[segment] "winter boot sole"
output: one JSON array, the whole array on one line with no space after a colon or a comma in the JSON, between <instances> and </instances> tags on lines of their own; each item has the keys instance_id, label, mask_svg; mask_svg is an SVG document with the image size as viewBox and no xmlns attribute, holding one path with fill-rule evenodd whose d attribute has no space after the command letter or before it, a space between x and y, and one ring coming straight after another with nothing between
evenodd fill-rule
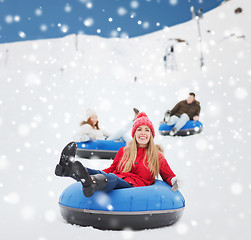
<instances>
[{"instance_id":1,"label":"winter boot sole","mask_svg":"<svg viewBox=\"0 0 251 240\"><path fill-rule=\"evenodd\" d=\"M70 142L70 143L66 145L62 151L59 164L58 163L55 169L55 175L60 176L68 176L70 175L65 172L67 172L66 169L70 164L71 166L71 159L74 159L76 154L77 146L75 142Z\"/></svg>"}]
</instances>

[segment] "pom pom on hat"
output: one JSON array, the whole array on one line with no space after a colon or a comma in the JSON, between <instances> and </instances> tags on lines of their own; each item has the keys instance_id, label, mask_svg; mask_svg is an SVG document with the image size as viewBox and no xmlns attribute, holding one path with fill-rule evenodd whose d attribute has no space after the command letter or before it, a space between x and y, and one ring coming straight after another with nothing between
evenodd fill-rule
<instances>
[{"instance_id":1,"label":"pom pom on hat","mask_svg":"<svg viewBox=\"0 0 251 240\"><path fill-rule=\"evenodd\" d=\"M86 116L87 120L92 116L97 116L97 113L94 111L90 109L87 109L86 112Z\"/></svg>"},{"instance_id":2,"label":"pom pom on hat","mask_svg":"<svg viewBox=\"0 0 251 240\"><path fill-rule=\"evenodd\" d=\"M132 129L132 137L134 137L135 132L138 127L144 125L148 126L151 130L153 136L154 138L155 134L154 128L152 123L146 114L147 113L142 112L138 114L134 122Z\"/></svg>"}]
</instances>

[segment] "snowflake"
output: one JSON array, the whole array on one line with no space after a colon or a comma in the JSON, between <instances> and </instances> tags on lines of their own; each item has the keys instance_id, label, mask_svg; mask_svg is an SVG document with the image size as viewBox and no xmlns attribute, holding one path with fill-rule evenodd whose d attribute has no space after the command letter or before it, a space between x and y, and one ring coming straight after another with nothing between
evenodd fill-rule
<instances>
[{"instance_id":1,"label":"snowflake","mask_svg":"<svg viewBox=\"0 0 251 240\"><path fill-rule=\"evenodd\" d=\"M40 30L43 32L47 31L48 28L46 24L42 24L40 27Z\"/></svg>"},{"instance_id":2,"label":"snowflake","mask_svg":"<svg viewBox=\"0 0 251 240\"><path fill-rule=\"evenodd\" d=\"M132 239L134 235L134 233L130 228L127 228L123 229L122 233L121 231L122 237L124 239Z\"/></svg>"},{"instance_id":3,"label":"snowflake","mask_svg":"<svg viewBox=\"0 0 251 240\"><path fill-rule=\"evenodd\" d=\"M18 37L25 38L26 36L26 35L23 31L19 31L18 35L20 36Z\"/></svg>"},{"instance_id":4,"label":"snowflake","mask_svg":"<svg viewBox=\"0 0 251 240\"><path fill-rule=\"evenodd\" d=\"M69 13L70 12L72 11L72 7L67 3L65 7L64 8L65 12Z\"/></svg>"},{"instance_id":5,"label":"snowflake","mask_svg":"<svg viewBox=\"0 0 251 240\"><path fill-rule=\"evenodd\" d=\"M176 5L178 2L178 0L169 0L170 5Z\"/></svg>"},{"instance_id":6,"label":"snowflake","mask_svg":"<svg viewBox=\"0 0 251 240\"><path fill-rule=\"evenodd\" d=\"M89 10L90 9L93 7L93 3L89 2L86 4L86 6Z\"/></svg>"},{"instance_id":7,"label":"snowflake","mask_svg":"<svg viewBox=\"0 0 251 240\"><path fill-rule=\"evenodd\" d=\"M13 17L10 15L6 15L5 20L6 23L11 24L13 21Z\"/></svg>"},{"instance_id":8,"label":"snowflake","mask_svg":"<svg viewBox=\"0 0 251 240\"><path fill-rule=\"evenodd\" d=\"M143 22L142 28L143 26L144 29L148 29L150 27L150 23L148 22Z\"/></svg>"},{"instance_id":9,"label":"snowflake","mask_svg":"<svg viewBox=\"0 0 251 240\"><path fill-rule=\"evenodd\" d=\"M91 27L94 23L94 19L89 17L90 18L86 18L83 23L86 27Z\"/></svg>"},{"instance_id":10,"label":"snowflake","mask_svg":"<svg viewBox=\"0 0 251 240\"><path fill-rule=\"evenodd\" d=\"M139 2L134 0L133 2L132 0L130 4L131 8L135 9L139 7Z\"/></svg>"},{"instance_id":11,"label":"snowflake","mask_svg":"<svg viewBox=\"0 0 251 240\"><path fill-rule=\"evenodd\" d=\"M70 30L69 29L68 25L62 25L60 28L61 32L66 33Z\"/></svg>"},{"instance_id":12,"label":"snowflake","mask_svg":"<svg viewBox=\"0 0 251 240\"><path fill-rule=\"evenodd\" d=\"M236 89L235 92L235 97L239 100L244 100L247 96L248 95L247 90L241 87L240 87Z\"/></svg>"},{"instance_id":13,"label":"snowflake","mask_svg":"<svg viewBox=\"0 0 251 240\"><path fill-rule=\"evenodd\" d=\"M233 183L235 184L232 184L230 189L232 194L236 195L240 195L243 191L243 189L242 185L238 183Z\"/></svg>"},{"instance_id":14,"label":"snowflake","mask_svg":"<svg viewBox=\"0 0 251 240\"><path fill-rule=\"evenodd\" d=\"M15 17L14 15L14 20L15 22L19 22L21 19L21 17L17 15Z\"/></svg>"},{"instance_id":15,"label":"snowflake","mask_svg":"<svg viewBox=\"0 0 251 240\"><path fill-rule=\"evenodd\" d=\"M120 36L121 38L125 39L129 38L129 37L128 33L124 32L122 32Z\"/></svg>"},{"instance_id":16,"label":"snowflake","mask_svg":"<svg viewBox=\"0 0 251 240\"><path fill-rule=\"evenodd\" d=\"M8 203L14 205L18 204L20 200L20 197L18 193L16 192L12 192L8 194L9 195L4 196L3 200Z\"/></svg>"},{"instance_id":17,"label":"snowflake","mask_svg":"<svg viewBox=\"0 0 251 240\"><path fill-rule=\"evenodd\" d=\"M21 124L20 126L19 124L18 131L19 135L21 136L25 136L29 135L30 131L30 127L29 126L25 124Z\"/></svg>"},{"instance_id":18,"label":"snowflake","mask_svg":"<svg viewBox=\"0 0 251 240\"><path fill-rule=\"evenodd\" d=\"M41 16L43 12L42 11L41 7L35 10L35 15L37 16Z\"/></svg>"},{"instance_id":19,"label":"snowflake","mask_svg":"<svg viewBox=\"0 0 251 240\"><path fill-rule=\"evenodd\" d=\"M123 16L127 14L127 10L123 7L119 7L117 11L118 15Z\"/></svg>"},{"instance_id":20,"label":"snowflake","mask_svg":"<svg viewBox=\"0 0 251 240\"><path fill-rule=\"evenodd\" d=\"M39 86L41 84L41 80L40 80L39 76L36 75L38 74L32 73L28 73L25 77L26 82L28 85L29 86ZM33 54L33 56L31 56L30 55L29 60L31 60L31 62L33 62L37 59L36 58Z\"/></svg>"},{"instance_id":21,"label":"snowflake","mask_svg":"<svg viewBox=\"0 0 251 240\"><path fill-rule=\"evenodd\" d=\"M4 154L2 157L1 155L0 162L0 170L4 170L8 168L9 166L9 162L6 156Z\"/></svg>"}]
</instances>

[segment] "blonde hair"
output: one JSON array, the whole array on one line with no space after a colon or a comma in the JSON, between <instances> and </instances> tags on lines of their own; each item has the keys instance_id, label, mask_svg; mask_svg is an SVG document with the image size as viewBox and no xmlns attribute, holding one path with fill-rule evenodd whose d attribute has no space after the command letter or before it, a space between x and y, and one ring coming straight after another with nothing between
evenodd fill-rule
<instances>
[{"instance_id":1,"label":"blonde hair","mask_svg":"<svg viewBox=\"0 0 251 240\"><path fill-rule=\"evenodd\" d=\"M149 169L152 174L153 177L158 177L159 169L159 153L163 154L163 149L160 145L156 145L154 142L153 137L151 132L149 143L148 141L148 144L146 149L146 153L143 161L144 165L147 158L147 160ZM133 165L136 159L137 155L137 144L135 134L134 137L127 145L124 150L123 156L119 164L118 169L122 172L128 172L132 169L132 165Z\"/></svg>"}]
</instances>

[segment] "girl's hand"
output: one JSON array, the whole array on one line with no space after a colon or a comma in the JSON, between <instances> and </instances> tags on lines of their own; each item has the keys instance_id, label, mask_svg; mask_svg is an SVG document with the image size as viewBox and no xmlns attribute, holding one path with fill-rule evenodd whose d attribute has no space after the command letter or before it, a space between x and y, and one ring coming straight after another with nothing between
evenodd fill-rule
<instances>
[{"instance_id":1,"label":"girl's hand","mask_svg":"<svg viewBox=\"0 0 251 240\"><path fill-rule=\"evenodd\" d=\"M171 180L172 186L171 190L174 192L176 192L178 190L179 186L179 179L178 181L177 177L173 177Z\"/></svg>"}]
</instances>

